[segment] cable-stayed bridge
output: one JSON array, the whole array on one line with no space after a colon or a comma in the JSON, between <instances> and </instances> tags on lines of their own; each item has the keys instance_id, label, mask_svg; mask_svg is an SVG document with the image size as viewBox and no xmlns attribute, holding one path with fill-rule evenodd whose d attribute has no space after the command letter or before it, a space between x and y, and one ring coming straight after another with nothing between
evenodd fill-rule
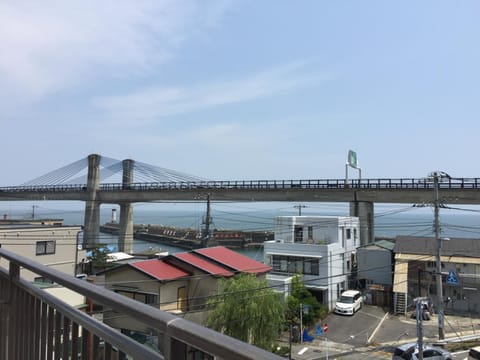
<instances>
[{"instance_id":1,"label":"cable-stayed bridge","mask_svg":"<svg viewBox=\"0 0 480 360\"><path fill-rule=\"evenodd\" d=\"M367 243L373 240L373 221L374 203L395 203L430 204L436 201L454 204L480 204L480 178L464 178L438 177L435 182L432 178L374 179L320 179L296 180L238 180L232 181L210 180L129 159L118 160L93 154L85 158L50 172L18 186L0 187L0 200L73 200L86 201L85 211L84 238L87 246L97 243L99 238L100 205L108 203L120 204L120 248L132 241L133 234L132 203L160 201L205 201L207 197L211 200L220 201L289 201L312 202L350 202L350 215L359 217L361 222L360 243Z\"/></svg>"}]
</instances>

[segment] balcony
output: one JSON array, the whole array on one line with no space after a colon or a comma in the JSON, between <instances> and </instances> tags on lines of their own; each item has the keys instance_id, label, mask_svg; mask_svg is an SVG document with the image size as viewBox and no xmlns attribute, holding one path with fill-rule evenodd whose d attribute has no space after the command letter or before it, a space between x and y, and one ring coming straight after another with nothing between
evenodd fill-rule
<instances>
[{"instance_id":1,"label":"balcony","mask_svg":"<svg viewBox=\"0 0 480 360\"><path fill-rule=\"evenodd\" d=\"M115 293L32 261L13 252L0 248L0 257L9 261L8 270L0 266L0 359L54 359L113 360L130 359L153 360L157 359L174 360L187 360L194 359L194 354L203 353L207 355L201 359L209 358L239 360L277 360L283 358L196 324ZM70 306L20 277L20 268L25 268L64 287L81 294L91 301L113 311L135 318L158 335L158 351L141 344L117 330L106 325L88 314Z\"/></svg>"}]
</instances>

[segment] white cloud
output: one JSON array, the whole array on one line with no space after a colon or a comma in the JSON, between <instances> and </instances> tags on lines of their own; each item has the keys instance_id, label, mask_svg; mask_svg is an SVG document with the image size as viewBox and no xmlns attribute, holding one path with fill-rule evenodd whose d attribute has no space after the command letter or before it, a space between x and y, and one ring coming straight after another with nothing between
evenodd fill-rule
<instances>
[{"instance_id":1,"label":"white cloud","mask_svg":"<svg viewBox=\"0 0 480 360\"><path fill-rule=\"evenodd\" d=\"M53 0L49 1L1 2L0 8L0 95L16 93L32 100L39 99L53 92L97 78L117 77L139 72L143 73L171 58L180 44L191 35L204 29L215 25L228 5L226 1L205 2L166 0L120 1L109 0L99 1L90 0L78 2Z\"/></svg>"},{"instance_id":2,"label":"white cloud","mask_svg":"<svg viewBox=\"0 0 480 360\"><path fill-rule=\"evenodd\" d=\"M313 85L320 81L319 76L303 72L306 62L297 62L271 68L240 79L234 79L203 85L195 85L188 87L152 87L138 90L126 95L101 97L94 100L94 105L106 112L115 120L118 127L120 119L124 119L124 125L128 126L134 119L136 127L142 121L147 123L159 118L171 115L186 113L221 105L245 102L277 95L284 92Z\"/></svg>"}]
</instances>

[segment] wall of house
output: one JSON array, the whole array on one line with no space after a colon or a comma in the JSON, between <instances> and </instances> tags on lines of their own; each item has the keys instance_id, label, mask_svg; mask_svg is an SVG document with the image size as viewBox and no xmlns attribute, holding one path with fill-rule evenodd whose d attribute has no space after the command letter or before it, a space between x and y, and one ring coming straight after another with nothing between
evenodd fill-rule
<instances>
[{"instance_id":1,"label":"wall of house","mask_svg":"<svg viewBox=\"0 0 480 360\"><path fill-rule=\"evenodd\" d=\"M105 275L105 287L112 291L123 292L127 292L151 294L156 296L155 304L152 305L164 311L178 313L178 289L185 286L188 294L188 280L177 280L166 282L161 282L128 266L125 266L120 268L106 272ZM109 312L105 314L106 323L115 328L128 329L133 331L148 332L148 330L142 323L119 314Z\"/></svg>"},{"instance_id":2,"label":"wall of house","mask_svg":"<svg viewBox=\"0 0 480 360\"><path fill-rule=\"evenodd\" d=\"M454 270L458 281L458 285L450 284L446 284L446 276L444 276L444 281L443 294L446 301L445 306L445 310L448 314L448 311L465 312L479 314L480 310L480 259L478 259L479 264L447 263L443 263L442 273L447 274L452 270ZM436 294L436 286L434 283L431 289L432 293Z\"/></svg>"},{"instance_id":3,"label":"wall of house","mask_svg":"<svg viewBox=\"0 0 480 360\"><path fill-rule=\"evenodd\" d=\"M392 263L392 252L386 249L375 247L363 247L357 249L358 279L364 279L366 284L377 284L393 286Z\"/></svg>"},{"instance_id":4,"label":"wall of house","mask_svg":"<svg viewBox=\"0 0 480 360\"><path fill-rule=\"evenodd\" d=\"M75 257L79 262L87 257L85 250L78 250L76 244L77 235L81 230L81 226L51 226L42 226L40 227L13 227L0 228L0 243L4 249L17 253L41 264L46 265L73 276L75 272ZM40 276L22 268L20 275L28 281L32 281ZM8 261L0 258L0 266L4 267L8 267Z\"/></svg>"},{"instance_id":5,"label":"wall of house","mask_svg":"<svg viewBox=\"0 0 480 360\"><path fill-rule=\"evenodd\" d=\"M336 300L343 290L348 289L347 274L351 271L352 264L352 253L355 260L355 251L359 243L359 225L358 218L352 217L325 217L293 216L289 217L276 217L275 240L264 243L264 263L273 265L273 255L318 259L319 274L303 274L303 280L311 286L321 288L328 288L326 296L323 296L325 303L332 309ZM277 275L278 271L274 269L267 278L278 283ZM301 232L295 231L295 227L302 228ZM294 274L285 272L285 276ZM299 241L299 233L301 233L301 241Z\"/></svg>"}]
</instances>

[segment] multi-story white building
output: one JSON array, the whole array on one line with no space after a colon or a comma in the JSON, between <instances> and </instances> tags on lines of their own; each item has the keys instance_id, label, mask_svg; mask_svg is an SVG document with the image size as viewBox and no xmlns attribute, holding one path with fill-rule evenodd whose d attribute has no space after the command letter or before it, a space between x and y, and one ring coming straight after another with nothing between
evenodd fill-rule
<instances>
[{"instance_id":1,"label":"multi-story white building","mask_svg":"<svg viewBox=\"0 0 480 360\"><path fill-rule=\"evenodd\" d=\"M358 217L310 216L281 216L276 218L275 231L275 236L273 241L264 242L264 263L273 267L272 271L267 276L268 282L278 290L288 294L292 278L297 274L301 274L305 285L317 298L322 304L329 305L329 310L333 308L336 300L340 295L342 291L348 289L348 278L356 262L356 249L359 245L359 236L360 226Z\"/></svg>"}]
</instances>

